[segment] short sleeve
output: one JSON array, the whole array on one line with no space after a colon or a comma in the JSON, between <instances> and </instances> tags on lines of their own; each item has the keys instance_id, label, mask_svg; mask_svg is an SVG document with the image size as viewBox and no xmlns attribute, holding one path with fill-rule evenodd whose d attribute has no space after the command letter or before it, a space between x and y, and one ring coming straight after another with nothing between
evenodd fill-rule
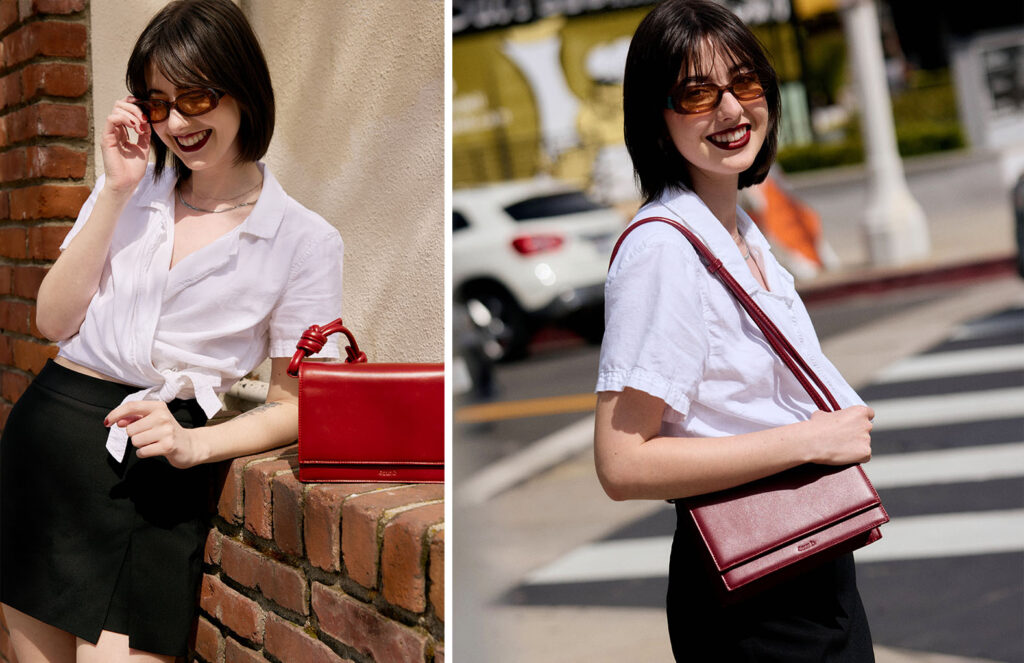
<instances>
[{"instance_id":1,"label":"short sleeve","mask_svg":"<svg viewBox=\"0 0 1024 663\"><path fill-rule=\"evenodd\" d=\"M328 234L314 237L296 258L291 270L288 283L282 296L269 318L270 357L291 357L303 332L313 324L323 325L339 317L341 312L342 284L343 242L337 231L331 228ZM315 356L331 358L339 358L337 343L330 342Z\"/></svg>"},{"instance_id":2,"label":"short sleeve","mask_svg":"<svg viewBox=\"0 0 1024 663\"><path fill-rule=\"evenodd\" d=\"M65 237L59 248L62 253L69 245L71 241L81 230L89 218L94 207L98 196L104 185L105 181L105 175L100 175L90 195L82 206L80 210L77 218L71 229Z\"/></svg>"},{"instance_id":3,"label":"short sleeve","mask_svg":"<svg viewBox=\"0 0 1024 663\"><path fill-rule=\"evenodd\" d=\"M605 288L605 333L601 348L597 391L621 391L628 386L661 399L674 410L686 414L703 376L709 345L702 291L705 286L699 261L692 247L679 232L666 224L650 224L634 231L626 239L609 273Z\"/></svg>"}]
</instances>

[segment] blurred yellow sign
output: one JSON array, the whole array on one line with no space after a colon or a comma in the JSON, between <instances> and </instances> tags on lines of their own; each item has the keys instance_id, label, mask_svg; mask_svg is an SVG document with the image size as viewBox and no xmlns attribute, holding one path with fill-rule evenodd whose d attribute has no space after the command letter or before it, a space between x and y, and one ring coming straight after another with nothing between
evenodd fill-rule
<instances>
[{"instance_id":1,"label":"blurred yellow sign","mask_svg":"<svg viewBox=\"0 0 1024 663\"><path fill-rule=\"evenodd\" d=\"M838 0L793 0L793 5L799 19L809 19L823 13L839 11Z\"/></svg>"}]
</instances>

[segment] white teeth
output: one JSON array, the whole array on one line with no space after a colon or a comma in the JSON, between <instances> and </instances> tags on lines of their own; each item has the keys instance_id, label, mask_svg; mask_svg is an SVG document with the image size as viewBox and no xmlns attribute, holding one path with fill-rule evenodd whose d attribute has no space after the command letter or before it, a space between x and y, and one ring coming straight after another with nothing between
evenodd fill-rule
<instances>
[{"instance_id":1,"label":"white teeth","mask_svg":"<svg viewBox=\"0 0 1024 663\"><path fill-rule=\"evenodd\" d=\"M708 138L714 142L729 143L739 140L747 133L747 127L742 127L726 133L721 133Z\"/></svg>"},{"instance_id":2,"label":"white teeth","mask_svg":"<svg viewBox=\"0 0 1024 663\"><path fill-rule=\"evenodd\" d=\"M205 130L188 136L180 137L176 137L177 142L184 147L190 147L198 143L207 136L210 130Z\"/></svg>"}]
</instances>

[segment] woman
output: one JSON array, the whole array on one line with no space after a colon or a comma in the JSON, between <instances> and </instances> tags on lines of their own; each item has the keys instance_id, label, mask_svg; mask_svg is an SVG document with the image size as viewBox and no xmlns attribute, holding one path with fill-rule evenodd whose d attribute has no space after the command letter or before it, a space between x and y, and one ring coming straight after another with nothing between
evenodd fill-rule
<instances>
[{"instance_id":1,"label":"woman","mask_svg":"<svg viewBox=\"0 0 1024 663\"><path fill-rule=\"evenodd\" d=\"M755 37L732 13L707 0L665 0L644 19L631 42L624 79L625 138L646 203L635 218L666 217L682 222L697 234L796 347L845 408L835 413L819 412L726 288L706 271L684 235L666 223L647 223L626 237L609 272L606 287L606 331L601 351L595 438L596 467L604 489L614 499L672 499L708 493L742 484L808 462L839 465L869 460L872 414L823 355L791 277L775 261L763 236L737 205L738 189L763 181L774 157L780 106L776 76ZM673 544L667 604L672 648L678 661L775 661L786 662L873 661L869 630L856 586L850 554L733 606L722 605L688 529L682 520Z\"/></svg>"},{"instance_id":2,"label":"woman","mask_svg":"<svg viewBox=\"0 0 1024 663\"><path fill-rule=\"evenodd\" d=\"M280 446L297 438L297 386L284 372L297 341L308 324L336 317L341 297L342 242L335 228L288 197L260 159L268 147L274 127L274 98L266 63L252 28L231 0L177 0L158 12L138 39L126 69L130 96L116 102L100 133L104 171L39 290L37 326L61 348L13 408L0 444L0 599L19 663L74 661L167 661L184 654L195 611L205 537L211 463ZM217 396L269 355L273 360L267 404L224 424L202 427L220 406ZM147 164L151 146L156 163Z\"/></svg>"}]
</instances>

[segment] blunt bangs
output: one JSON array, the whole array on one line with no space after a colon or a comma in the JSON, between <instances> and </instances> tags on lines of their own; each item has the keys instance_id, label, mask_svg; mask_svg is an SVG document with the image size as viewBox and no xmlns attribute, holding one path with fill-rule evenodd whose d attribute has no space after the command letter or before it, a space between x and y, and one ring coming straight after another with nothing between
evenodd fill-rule
<instances>
[{"instance_id":1,"label":"blunt bangs","mask_svg":"<svg viewBox=\"0 0 1024 663\"><path fill-rule=\"evenodd\" d=\"M129 60L126 73L126 85L132 95L141 99L148 98L149 86L146 77L148 66L154 66L178 88L209 87L230 95L238 104L241 116L238 138L240 162L258 161L265 154L273 134L275 118L274 96L268 68L257 38L243 13L229 0L178 0L169 4L153 17L138 39ZM155 154L155 175L160 177L170 153L179 184L187 178L191 172L153 132L152 143Z\"/></svg>"},{"instance_id":2,"label":"blunt bangs","mask_svg":"<svg viewBox=\"0 0 1024 663\"><path fill-rule=\"evenodd\" d=\"M627 57L623 85L624 132L627 149L633 162L635 175L645 203L658 199L667 187L681 186L692 188L687 162L674 146L664 121L665 100L671 91L690 71L699 76L711 71L715 62L706 60L705 53L727 58L729 64L750 66L762 82L769 114L769 123L764 144L750 168L739 174L738 189L763 182L775 158L781 103L776 73L756 36L731 12L712 0L665 0L651 11L641 22L631 42Z\"/></svg>"}]
</instances>

